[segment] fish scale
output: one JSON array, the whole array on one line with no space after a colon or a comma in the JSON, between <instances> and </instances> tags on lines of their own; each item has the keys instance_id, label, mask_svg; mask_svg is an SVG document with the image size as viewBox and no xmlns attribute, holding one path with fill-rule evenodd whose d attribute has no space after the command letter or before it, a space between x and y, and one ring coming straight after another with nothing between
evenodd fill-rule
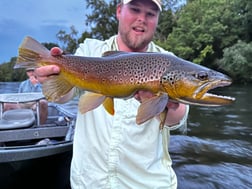
<instances>
[{"instance_id":1,"label":"fish scale","mask_svg":"<svg viewBox=\"0 0 252 189\"><path fill-rule=\"evenodd\" d=\"M138 90L147 90L153 93L154 97L144 100L139 107L136 123L140 124L157 115L166 111L165 108L169 99L175 101L186 104L204 106L218 106L230 104L236 100L231 97L214 95L208 92L211 89L230 85L233 81L226 75L203 66L187 61L169 53L128 52L114 51L105 52L103 57L86 57L67 55L51 56L50 51L37 41L30 37L26 37L21 44L19 48L19 53L15 68L27 68L32 67L34 68L46 65L56 65L60 67L60 74L49 77L43 84L43 92L46 98L50 101L57 101L75 87L89 92L80 97L79 108L82 114L91 110L102 104L110 114L114 114L113 98L131 98Z\"/></svg>"},{"instance_id":2,"label":"fish scale","mask_svg":"<svg viewBox=\"0 0 252 189\"><path fill-rule=\"evenodd\" d=\"M96 58L90 58L85 61L80 61L78 57L67 57L63 57L64 61L61 61L63 65L68 65L62 69L69 70L73 67L80 69L73 69L77 74L81 72L85 80L91 80L89 79L95 80L104 84L114 84L118 85L119 83L123 88L122 84L126 85L130 84L133 86L137 85L141 86L145 88L144 84L150 82L156 83L156 89L160 83L160 79L165 69L167 63L162 64L162 66L158 65L153 65L150 63L146 64L148 57L141 58L143 57L141 55L137 55L136 60L137 65L130 62L134 61L130 55L129 58L125 54L121 59L120 55L112 58L110 57ZM108 86L104 86L107 90ZM121 94L113 94L119 96ZM75 61L72 61L73 58L75 58ZM86 85L84 82L81 84ZM86 87L81 85L80 87Z\"/></svg>"}]
</instances>

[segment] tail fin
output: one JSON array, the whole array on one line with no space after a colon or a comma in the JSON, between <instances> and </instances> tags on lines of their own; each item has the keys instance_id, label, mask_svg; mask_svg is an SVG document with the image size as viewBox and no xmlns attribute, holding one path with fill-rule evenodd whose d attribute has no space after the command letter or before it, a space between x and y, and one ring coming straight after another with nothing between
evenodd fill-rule
<instances>
[{"instance_id":1,"label":"tail fin","mask_svg":"<svg viewBox=\"0 0 252 189\"><path fill-rule=\"evenodd\" d=\"M14 68L28 68L32 67L35 68L41 66L41 59L48 58L50 57L50 51L40 43L34 39L28 36L26 37L25 37L18 50L18 55L16 65L15 64Z\"/></svg>"}]
</instances>

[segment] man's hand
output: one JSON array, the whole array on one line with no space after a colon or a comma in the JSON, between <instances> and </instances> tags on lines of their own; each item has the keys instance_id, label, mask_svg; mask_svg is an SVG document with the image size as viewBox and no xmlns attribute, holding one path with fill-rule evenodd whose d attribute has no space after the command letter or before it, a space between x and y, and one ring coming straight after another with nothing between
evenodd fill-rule
<instances>
[{"instance_id":1,"label":"man's hand","mask_svg":"<svg viewBox=\"0 0 252 189\"><path fill-rule=\"evenodd\" d=\"M48 79L49 76L56 75L60 73L60 67L59 67L55 65L49 65L47 66L40 67L36 69L35 70L35 74L39 82L42 83L47 79ZM74 88L71 90L65 95L59 99L58 100L57 102L60 103L64 103L68 101L73 97L75 89ZM54 56L61 56L63 54L63 50L62 50L58 47L53 47L50 51L51 55Z\"/></svg>"},{"instance_id":2,"label":"man's hand","mask_svg":"<svg viewBox=\"0 0 252 189\"><path fill-rule=\"evenodd\" d=\"M30 76L30 78L29 78L31 83L34 85L38 83L39 83L39 82L35 76Z\"/></svg>"},{"instance_id":3,"label":"man's hand","mask_svg":"<svg viewBox=\"0 0 252 189\"><path fill-rule=\"evenodd\" d=\"M137 100L141 103L145 100L146 100L154 96L154 94L153 93L149 91L140 90L136 92L134 96L136 99Z\"/></svg>"},{"instance_id":4,"label":"man's hand","mask_svg":"<svg viewBox=\"0 0 252 189\"><path fill-rule=\"evenodd\" d=\"M59 56L63 54L63 50L58 47L53 47L53 49L52 47L50 51L52 56Z\"/></svg>"},{"instance_id":5,"label":"man's hand","mask_svg":"<svg viewBox=\"0 0 252 189\"><path fill-rule=\"evenodd\" d=\"M52 75L59 74L60 70L60 68L58 66L54 65L50 65L46 66L40 67L34 70L36 71L34 73L37 79L40 83L43 83L48 77ZM63 54L63 50L62 50L58 47L53 47L50 52L51 52L52 57L53 56L59 56Z\"/></svg>"}]
</instances>

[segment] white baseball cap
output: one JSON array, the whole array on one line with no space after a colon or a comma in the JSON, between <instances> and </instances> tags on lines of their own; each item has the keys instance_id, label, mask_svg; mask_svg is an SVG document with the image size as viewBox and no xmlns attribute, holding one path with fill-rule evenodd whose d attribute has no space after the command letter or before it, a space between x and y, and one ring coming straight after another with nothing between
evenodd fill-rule
<instances>
[{"instance_id":1,"label":"white baseball cap","mask_svg":"<svg viewBox=\"0 0 252 189\"><path fill-rule=\"evenodd\" d=\"M152 2L154 2L158 7L161 12L162 10L162 5L161 0L152 0ZM133 0L122 0L123 4L126 4L131 2Z\"/></svg>"}]
</instances>

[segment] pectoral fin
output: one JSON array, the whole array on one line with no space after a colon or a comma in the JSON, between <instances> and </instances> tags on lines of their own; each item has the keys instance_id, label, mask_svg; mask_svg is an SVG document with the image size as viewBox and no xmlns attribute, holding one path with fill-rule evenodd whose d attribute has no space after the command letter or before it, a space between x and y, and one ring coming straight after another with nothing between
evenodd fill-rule
<instances>
[{"instance_id":1,"label":"pectoral fin","mask_svg":"<svg viewBox=\"0 0 252 189\"><path fill-rule=\"evenodd\" d=\"M87 112L96 108L103 103L106 97L106 96L99 94L95 93L87 92L81 96L79 102L79 111L83 114Z\"/></svg>"},{"instance_id":2,"label":"pectoral fin","mask_svg":"<svg viewBox=\"0 0 252 189\"><path fill-rule=\"evenodd\" d=\"M111 114L112 115L114 115L114 103L113 98L109 97L106 97L103 103L103 105L107 112Z\"/></svg>"},{"instance_id":3,"label":"pectoral fin","mask_svg":"<svg viewBox=\"0 0 252 189\"><path fill-rule=\"evenodd\" d=\"M167 94L163 94L162 92L162 94L155 96L142 102L138 109L138 113L136 119L136 123L139 124L143 123L148 120L152 118L157 115L158 115L162 112L163 112L167 105L169 99Z\"/></svg>"},{"instance_id":4,"label":"pectoral fin","mask_svg":"<svg viewBox=\"0 0 252 189\"><path fill-rule=\"evenodd\" d=\"M63 96L67 94L74 86L70 83L60 74L58 75L52 76L43 83L42 90L44 95L48 101L52 101L53 102L58 100Z\"/></svg>"}]
</instances>

